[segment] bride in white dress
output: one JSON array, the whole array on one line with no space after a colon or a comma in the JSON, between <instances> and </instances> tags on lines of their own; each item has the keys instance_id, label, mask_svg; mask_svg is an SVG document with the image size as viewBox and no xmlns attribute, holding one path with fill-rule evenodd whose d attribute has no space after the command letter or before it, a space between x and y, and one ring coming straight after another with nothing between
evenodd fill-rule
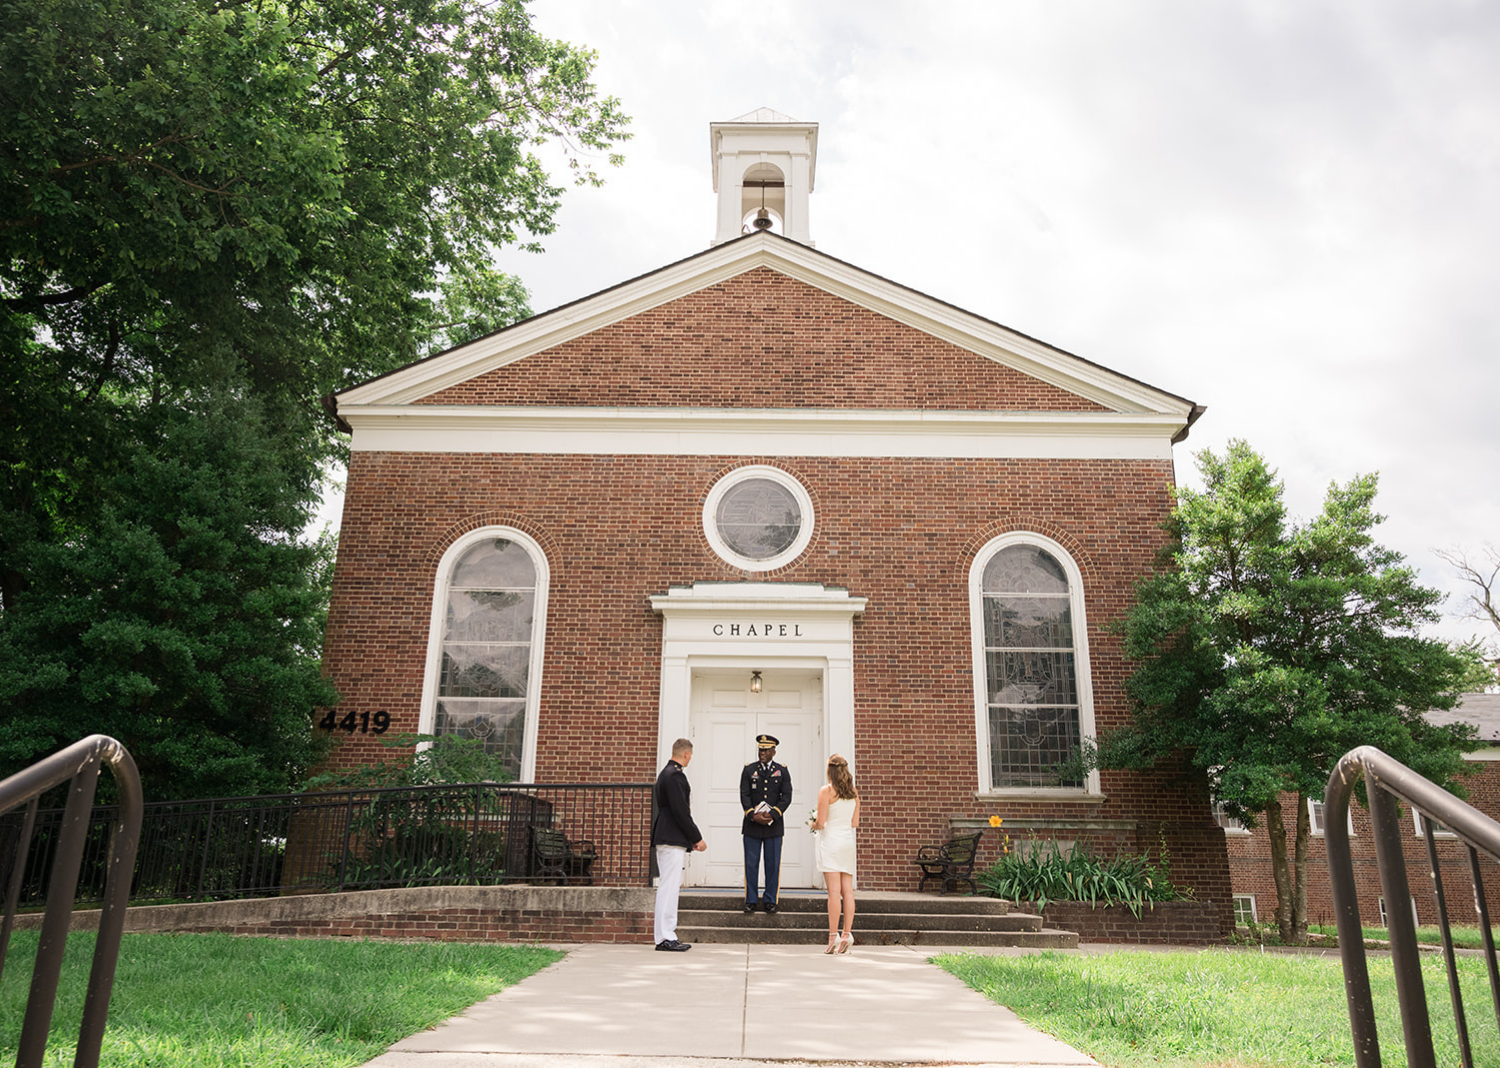
<instances>
[{"instance_id":1,"label":"bride in white dress","mask_svg":"<svg viewBox=\"0 0 1500 1068\"><path fill-rule=\"evenodd\" d=\"M828 892L829 939L825 954L848 952L853 942L852 925L855 908L854 892L856 856L855 830L858 826L860 805L855 785L846 760L835 753L828 759L827 784L819 789L816 814L812 829L819 834L818 845L819 868L824 873ZM840 914L842 908L843 928L840 936Z\"/></svg>"}]
</instances>

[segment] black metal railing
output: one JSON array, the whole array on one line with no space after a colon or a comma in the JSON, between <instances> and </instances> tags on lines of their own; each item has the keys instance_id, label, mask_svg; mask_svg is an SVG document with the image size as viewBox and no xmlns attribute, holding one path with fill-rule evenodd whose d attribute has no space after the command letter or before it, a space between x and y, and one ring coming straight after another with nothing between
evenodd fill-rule
<instances>
[{"instance_id":1,"label":"black metal railing","mask_svg":"<svg viewBox=\"0 0 1500 1068\"><path fill-rule=\"evenodd\" d=\"M130 893L131 901L203 901L287 894L433 885L538 882L561 885L649 886L650 784L508 784L482 783L165 802L146 805ZM49 899L51 858L61 840L62 810L36 812L32 844L18 874L22 906ZM98 806L86 828L76 900L82 904L102 900L110 828L118 817L112 806ZM0 822L0 844L19 831L19 818Z\"/></svg>"},{"instance_id":2,"label":"black metal railing","mask_svg":"<svg viewBox=\"0 0 1500 1068\"><path fill-rule=\"evenodd\" d=\"M1357 1068L1378 1068L1381 1062L1348 831L1348 806L1356 781L1363 773L1373 820L1376 851L1409 1068L1436 1068L1431 1025L1422 977L1414 916L1406 906L1410 896L1397 800L1420 812L1435 890L1444 957L1462 1064L1472 1068L1473 1059L1461 993L1435 834L1435 820L1465 847L1494 1008L1500 1022L1500 978L1480 866L1480 853L1500 862L1500 824L1374 747L1365 746L1345 754L1330 776L1324 799L1325 841Z\"/></svg>"},{"instance_id":3,"label":"black metal railing","mask_svg":"<svg viewBox=\"0 0 1500 1068\"><path fill-rule=\"evenodd\" d=\"M110 766L121 800L103 826L106 853L98 899L103 903L74 1062L76 1068L91 1068L98 1064L124 923L124 915L142 819L143 804L140 780L133 758L119 742L102 735L92 735L0 782L0 818L25 805L12 834L0 837L8 845L9 877L0 883L6 887L5 917L0 925L0 967L3 971L14 919L22 891L24 863L38 820L38 799L46 791L71 780L68 801L55 823L48 882L55 891L47 900L16 1057L17 1068L35 1068L43 1062L90 823L90 814L101 764Z\"/></svg>"}]
</instances>

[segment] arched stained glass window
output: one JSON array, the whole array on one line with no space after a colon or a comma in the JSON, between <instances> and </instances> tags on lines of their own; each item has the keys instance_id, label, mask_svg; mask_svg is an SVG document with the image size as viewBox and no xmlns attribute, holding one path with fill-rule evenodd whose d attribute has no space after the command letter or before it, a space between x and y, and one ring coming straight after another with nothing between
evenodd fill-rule
<instances>
[{"instance_id":1,"label":"arched stained glass window","mask_svg":"<svg viewBox=\"0 0 1500 1068\"><path fill-rule=\"evenodd\" d=\"M441 564L434 617L434 649L429 659L428 701L424 702L423 732L481 740L487 752L500 756L516 781L531 778L546 586L545 561L535 544L516 531L493 528L469 536L449 550Z\"/></svg>"},{"instance_id":2,"label":"arched stained glass window","mask_svg":"<svg viewBox=\"0 0 1500 1068\"><path fill-rule=\"evenodd\" d=\"M1084 738L1093 734L1086 647L1082 640L1082 600L1075 567L1058 545L1034 535L1009 535L989 544L976 561L970 590L975 612L976 709L981 747L981 787L997 789L1027 788L1083 789L1090 783L1077 760Z\"/></svg>"}]
</instances>

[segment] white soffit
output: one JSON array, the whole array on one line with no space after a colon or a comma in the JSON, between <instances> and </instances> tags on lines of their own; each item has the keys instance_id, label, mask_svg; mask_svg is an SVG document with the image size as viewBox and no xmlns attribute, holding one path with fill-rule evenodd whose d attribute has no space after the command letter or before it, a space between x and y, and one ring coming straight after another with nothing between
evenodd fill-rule
<instances>
[{"instance_id":1,"label":"white soffit","mask_svg":"<svg viewBox=\"0 0 1500 1068\"><path fill-rule=\"evenodd\" d=\"M1192 403L1128 378L774 234L755 233L697 255L337 394L339 415L350 421L361 406L404 405L751 270L766 267L1118 412L1173 414L1181 428L1190 418Z\"/></svg>"},{"instance_id":2,"label":"white soffit","mask_svg":"<svg viewBox=\"0 0 1500 1068\"><path fill-rule=\"evenodd\" d=\"M1182 427L1182 417L1163 413L1019 412L811 409L684 409L403 405L372 405L339 409L353 429L351 449L363 452L410 452L621 455L720 455L965 458L1170 459L1172 436Z\"/></svg>"}]
</instances>

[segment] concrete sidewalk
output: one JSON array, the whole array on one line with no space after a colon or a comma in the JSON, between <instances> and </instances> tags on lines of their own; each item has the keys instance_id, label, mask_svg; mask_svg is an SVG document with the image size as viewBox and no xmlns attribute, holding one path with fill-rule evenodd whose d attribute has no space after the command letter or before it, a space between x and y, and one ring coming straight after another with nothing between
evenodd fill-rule
<instances>
[{"instance_id":1,"label":"concrete sidewalk","mask_svg":"<svg viewBox=\"0 0 1500 1068\"><path fill-rule=\"evenodd\" d=\"M717 1068L764 1061L913 1062L1007 1066L1032 1065L1086 1066L1098 1062L1036 1030L927 961L937 948L857 946L848 955L825 955L813 947L699 944L686 954L657 953L649 945L569 944L567 958L432 1030L407 1038L368 1064L368 1068L576 1068L607 1063L608 1068L668 1068L714 1057Z\"/></svg>"}]
</instances>

